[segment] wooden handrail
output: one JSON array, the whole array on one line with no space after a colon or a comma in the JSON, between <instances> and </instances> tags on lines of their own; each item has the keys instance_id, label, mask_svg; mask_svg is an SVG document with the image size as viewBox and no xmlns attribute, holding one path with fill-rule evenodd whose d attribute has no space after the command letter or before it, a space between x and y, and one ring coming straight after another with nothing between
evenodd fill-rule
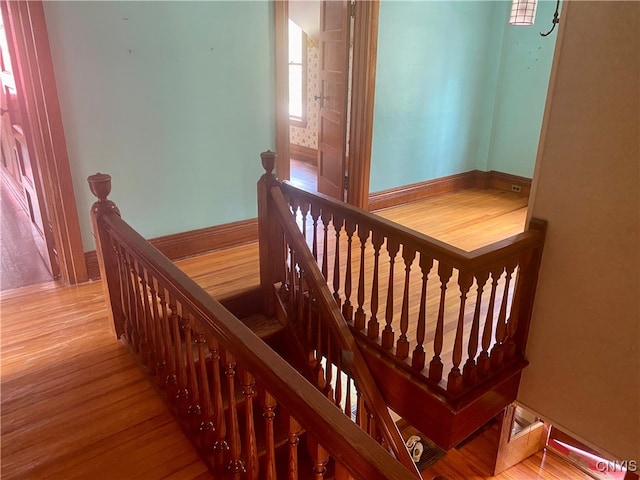
<instances>
[{"instance_id":1,"label":"wooden handrail","mask_svg":"<svg viewBox=\"0 0 640 480\"><path fill-rule=\"evenodd\" d=\"M499 258L512 255L540 244L544 237L544 233L537 230L528 230L499 241L468 252L392 221L319 193L311 193L297 187L285 180L281 185L283 193L312 204L323 205L343 212L345 216L349 216L385 234L392 234L401 239L402 243L412 247L444 262L459 270L469 270L485 268Z\"/></svg>"},{"instance_id":2,"label":"wooden handrail","mask_svg":"<svg viewBox=\"0 0 640 480\"><path fill-rule=\"evenodd\" d=\"M522 366L539 264L545 235L545 222L533 219L526 231L468 252L371 213L317 193L307 192L286 182L280 183L272 175L269 185L280 189L307 238L315 260L329 285L347 323L363 342L383 355L394 364L452 401L460 398L472 389L484 385L506 368ZM404 274L402 294L396 290L401 281L397 272L403 266ZM277 260L271 255L277 266L286 263L283 257ZM358 270L357 287L353 286L353 273ZM356 244L356 260L352 254L352 243ZM272 193L264 203L274 202ZM347 245L339 242L346 237Z\"/></svg>"},{"instance_id":3,"label":"wooden handrail","mask_svg":"<svg viewBox=\"0 0 640 480\"><path fill-rule=\"evenodd\" d=\"M306 282L310 284L316 291L320 309L324 313L330 329L340 342L340 348L351 353L344 361L348 363L349 368L353 372L359 388L374 415L381 433L393 452L405 467L412 470L417 479L421 476L409 454L396 425L390 417L388 408L364 359L357 343L339 308L327 286L326 281L299 230L280 188L276 186L271 189L271 193L279 222L285 231L288 242L292 245L298 263L304 269Z\"/></svg>"},{"instance_id":4,"label":"wooden handrail","mask_svg":"<svg viewBox=\"0 0 640 480\"><path fill-rule=\"evenodd\" d=\"M123 276L117 273L118 267L113 263L112 239L127 247L127 258L141 266L166 287L170 301L178 301L192 314L207 325L206 335L214 337L245 371L251 372L253 377L268 387L269 391L295 418L300 424L315 436L337 461L347 469L355 479L404 479L413 477L415 470L410 471L398 461L390 457L387 451L347 418L315 388L241 322L125 222L121 219L115 204L107 199L110 189L110 176L100 175L89 179L92 191L99 199L91 209L102 277L107 300L111 306L118 337L123 334L123 305L119 305L117 297ZM229 363L232 369L236 363ZM141 318L143 323L149 319Z\"/></svg>"}]
</instances>

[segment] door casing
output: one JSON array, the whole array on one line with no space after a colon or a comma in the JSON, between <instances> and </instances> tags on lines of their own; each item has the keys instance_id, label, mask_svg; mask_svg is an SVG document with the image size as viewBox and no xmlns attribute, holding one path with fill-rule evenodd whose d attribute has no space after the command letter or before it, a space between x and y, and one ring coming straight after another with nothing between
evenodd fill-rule
<instances>
[{"instance_id":1,"label":"door casing","mask_svg":"<svg viewBox=\"0 0 640 480\"><path fill-rule=\"evenodd\" d=\"M349 186L347 192L347 202L363 209L368 209L368 201L373 121L373 108L375 96L375 78L377 49L379 0L355 0L355 7L353 39L354 46L351 91L351 114L350 118L348 171L349 175ZM277 166L278 177L282 180L289 180L290 174L288 91L288 1L274 0L276 81L276 147L278 155Z\"/></svg>"},{"instance_id":2,"label":"door casing","mask_svg":"<svg viewBox=\"0 0 640 480\"><path fill-rule=\"evenodd\" d=\"M10 25L11 35L7 40L13 44L14 58L12 58L15 82L23 97L23 125L27 147L38 172L37 181L41 184L42 202L49 214L53 235L54 246L58 255L61 277L64 282L73 284L88 280L79 222L57 90L42 0L23 2L0 0L4 22Z\"/></svg>"}]
</instances>

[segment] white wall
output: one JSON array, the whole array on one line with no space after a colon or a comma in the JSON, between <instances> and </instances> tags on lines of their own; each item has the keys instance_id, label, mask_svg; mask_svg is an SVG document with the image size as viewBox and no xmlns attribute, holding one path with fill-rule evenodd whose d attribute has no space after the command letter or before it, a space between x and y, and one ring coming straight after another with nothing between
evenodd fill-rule
<instances>
[{"instance_id":1,"label":"white wall","mask_svg":"<svg viewBox=\"0 0 640 480\"><path fill-rule=\"evenodd\" d=\"M521 402L589 444L603 449L619 459L640 460L640 211L640 2L568 2L563 11L557 48L530 204L530 215L547 220L549 224L527 352L530 365L524 372L518 398Z\"/></svg>"}]
</instances>

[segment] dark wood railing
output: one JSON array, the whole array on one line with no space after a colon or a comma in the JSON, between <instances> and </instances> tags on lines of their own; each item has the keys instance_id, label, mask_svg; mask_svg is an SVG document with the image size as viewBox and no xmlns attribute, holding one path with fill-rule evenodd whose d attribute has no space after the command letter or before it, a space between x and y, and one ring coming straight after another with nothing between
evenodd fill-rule
<instances>
[{"instance_id":1,"label":"dark wood railing","mask_svg":"<svg viewBox=\"0 0 640 480\"><path fill-rule=\"evenodd\" d=\"M217 478L249 479L308 478L323 479L331 456L336 479L413 479L416 471L407 469L330 401L242 323L122 220L115 204L107 199L111 187L109 175L98 174L88 178L91 189L98 199L92 208L92 219L101 273L116 335L124 340L163 393L181 425ZM303 450L311 455L309 475L302 473L299 458ZM302 439L307 444L305 449L298 447Z\"/></svg>"},{"instance_id":2,"label":"dark wood railing","mask_svg":"<svg viewBox=\"0 0 640 480\"><path fill-rule=\"evenodd\" d=\"M282 244L282 234L274 222L275 194L268 193L277 188L288 201L288 210L319 267L325 282L332 291L335 304L340 307L343 319L361 341L369 345L385 358L449 400L455 401L475 388L482 387L510 367L523 364L532 306L546 226L545 222L533 219L525 232L471 252L464 251L375 215L322 195L310 193L276 180L266 164L267 173L262 179L267 197L260 209L260 220L265 228L261 237L261 253L270 257L263 276L263 290L275 281L283 283L288 290L287 268L291 260L302 255L302 249L294 242L287 243L293 250L287 254ZM265 302L269 309L273 300L267 295Z\"/></svg>"},{"instance_id":3,"label":"dark wood railing","mask_svg":"<svg viewBox=\"0 0 640 480\"><path fill-rule=\"evenodd\" d=\"M269 257L279 256L283 263L273 263L278 281L266 278L266 288L273 293L275 285L275 295L282 307L282 311L300 343L301 363L306 364L307 377L337 406L372 436L385 444L405 467L413 471L416 477L421 478L409 454L398 429L368 367L352 333L342 317L339 307L327 286L326 281L297 226L296 221L272 172L275 156L272 152L262 153L263 163L269 171L259 181L258 188L260 212L268 212L268 222L259 223L260 241L261 248L268 244Z\"/></svg>"}]
</instances>

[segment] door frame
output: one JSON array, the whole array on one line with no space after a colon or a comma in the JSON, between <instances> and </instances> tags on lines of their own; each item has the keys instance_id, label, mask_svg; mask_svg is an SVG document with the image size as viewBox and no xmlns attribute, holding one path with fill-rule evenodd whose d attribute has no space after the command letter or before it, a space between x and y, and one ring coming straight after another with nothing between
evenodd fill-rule
<instances>
[{"instance_id":1,"label":"door frame","mask_svg":"<svg viewBox=\"0 0 640 480\"><path fill-rule=\"evenodd\" d=\"M13 44L14 59L12 58L15 82L21 93L24 111L23 126L32 162L36 165L43 198L52 225L54 246L58 256L61 278L66 283L74 284L88 280L85 258L62 120L42 0L23 2L0 0L4 22L10 24L11 38L6 39Z\"/></svg>"},{"instance_id":2,"label":"door frame","mask_svg":"<svg viewBox=\"0 0 640 480\"><path fill-rule=\"evenodd\" d=\"M371 150L373 131L373 112L375 96L375 81L377 52L379 0L355 0L355 7L353 42L354 46L352 71L348 169L349 175L349 185L347 193L347 202L363 209L368 209L368 201L370 174ZM278 154L277 167L278 177L282 180L289 180L290 174L288 91L288 1L273 0L275 25L276 97L276 149Z\"/></svg>"}]
</instances>

